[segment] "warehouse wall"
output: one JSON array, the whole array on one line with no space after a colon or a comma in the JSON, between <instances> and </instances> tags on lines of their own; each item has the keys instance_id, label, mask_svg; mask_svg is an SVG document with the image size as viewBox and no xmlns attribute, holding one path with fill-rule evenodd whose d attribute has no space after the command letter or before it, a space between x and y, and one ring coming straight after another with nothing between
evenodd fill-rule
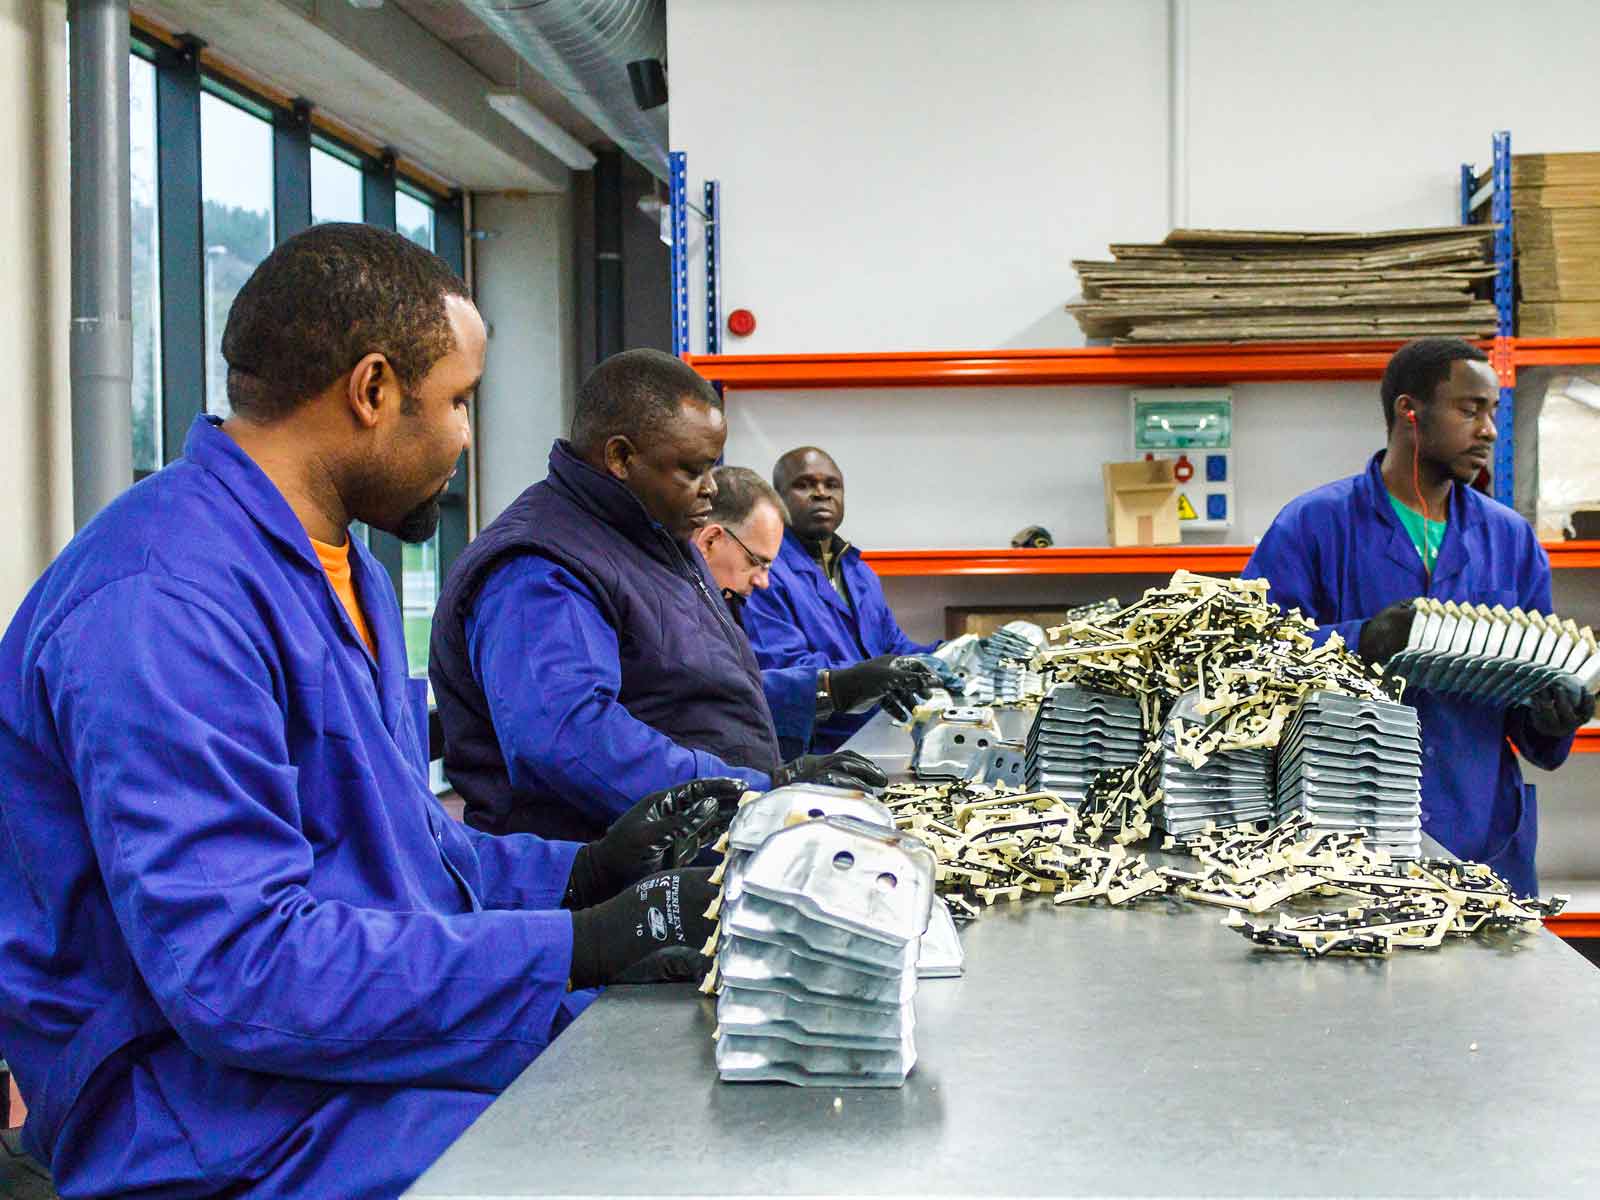
<instances>
[{"instance_id":1,"label":"warehouse wall","mask_svg":"<svg viewBox=\"0 0 1600 1200\"><path fill-rule=\"evenodd\" d=\"M480 307L492 326L484 377L478 393L476 437L480 528L500 513L529 483L544 477L551 442L567 430L577 379L576 282L574 197L568 195L486 195L474 198L475 226L493 235L475 243L475 284Z\"/></svg>"},{"instance_id":2,"label":"warehouse wall","mask_svg":"<svg viewBox=\"0 0 1600 1200\"><path fill-rule=\"evenodd\" d=\"M760 327L737 348L753 353L1083 344L1061 305L1078 292L1069 258L1104 256L1108 242L1161 238L1168 229L1167 4L1164 0L882 0L753 5L736 0L670 0L671 142L687 154L693 196L706 174L722 179L726 211L724 276L728 305L753 308ZM1538 0L1509 11L1490 0L1373 0L1288 4L1269 0L1189 2L1188 187L1191 225L1352 229L1455 222L1458 163L1486 159L1492 130L1509 127L1520 152L1600 147L1600 96L1591 85L1600 29L1588 0Z\"/></svg>"},{"instance_id":3,"label":"warehouse wall","mask_svg":"<svg viewBox=\"0 0 1600 1200\"><path fill-rule=\"evenodd\" d=\"M8 297L6 320L0 322L0 361L8 365L7 387L0 389L0 422L8 433L0 442L0 510L7 514L8 533L0 539L0 621L7 621L49 558L71 535L70 417L67 336L70 313L69 289L65 5L61 0L0 0L0 160L9 164L0 187L0 293Z\"/></svg>"}]
</instances>

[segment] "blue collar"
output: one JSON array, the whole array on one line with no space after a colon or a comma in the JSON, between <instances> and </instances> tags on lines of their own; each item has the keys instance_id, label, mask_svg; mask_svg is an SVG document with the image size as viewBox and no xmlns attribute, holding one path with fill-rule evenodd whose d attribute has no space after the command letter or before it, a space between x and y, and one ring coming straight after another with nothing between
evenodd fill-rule
<instances>
[{"instance_id":1,"label":"blue collar","mask_svg":"<svg viewBox=\"0 0 1600 1200\"><path fill-rule=\"evenodd\" d=\"M566 439L556 439L550 452L548 480L553 487L597 520L617 530L631 541L668 564L675 565L665 549L666 543L676 543L681 556L689 562L688 543L675 540L662 525L651 517L639 499L622 483L584 462Z\"/></svg>"},{"instance_id":2,"label":"blue collar","mask_svg":"<svg viewBox=\"0 0 1600 1200\"><path fill-rule=\"evenodd\" d=\"M184 449L184 457L217 478L258 526L295 557L321 574L322 568L306 529L279 489L233 438L220 428L223 419L212 414L199 414L191 425Z\"/></svg>"},{"instance_id":3,"label":"blue collar","mask_svg":"<svg viewBox=\"0 0 1600 1200\"><path fill-rule=\"evenodd\" d=\"M1452 486L1445 534L1440 546L1426 594L1442 594L1442 588L1465 570L1468 558L1466 543L1468 532L1483 523L1483 498L1472 487L1457 482ZM1379 451L1370 458L1365 477L1367 502L1375 519L1389 531L1382 551L1396 563L1426 579L1416 548L1392 507L1389 491L1382 475L1382 466L1386 451Z\"/></svg>"},{"instance_id":4,"label":"blue collar","mask_svg":"<svg viewBox=\"0 0 1600 1200\"><path fill-rule=\"evenodd\" d=\"M792 529L786 527L778 558L798 575L804 577L821 600L847 617L854 617L849 603L837 592L803 542ZM859 559L859 551L847 543L838 557L842 571L855 559Z\"/></svg>"}]
</instances>

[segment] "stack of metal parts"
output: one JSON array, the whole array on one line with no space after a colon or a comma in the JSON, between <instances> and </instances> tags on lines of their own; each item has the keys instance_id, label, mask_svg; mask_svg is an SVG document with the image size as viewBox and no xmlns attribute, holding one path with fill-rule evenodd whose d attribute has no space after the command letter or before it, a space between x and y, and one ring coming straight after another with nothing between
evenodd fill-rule
<instances>
[{"instance_id":1,"label":"stack of metal parts","mask_svg":"<svg viewBox=\"0 0 1600 1200\"><path fill-rule=\"evenodd\" d=\"M1162 729L1159 782L1161 798L1151 811L1154 824L1171 835L1182 837L1205 829L1209 823L1221 828L1264 819L1273 816L1273 767L1271 750L1264 748L1218 750L1205 758L1203 765L1194 766L1179 753L1178 739L1185 729L1204 725L1199 693L1190 692L1178 699Z\"/></svg>"},{"instance_id":2,"label":"stack of metal parts","mask_svg":"<svg viewBox=\"0 0 1600 1200\"><path fill-rule=\"evenodd\" d=\"M1033 657L1048 644L1044 630L1036 624L1020 620L1008 623L983 639L980 644L980 670L978 678L987 681L989 697L981 703L1015 703L1024 699L1029 690L1029 674L1038 675L1032 669Z\"/></svg>"},{"instance_id":3,"label":"stack of metal parts","mask_svg":"<svg viewBox=\"0 0 1600 1200\"><path fill-rule=\"evenodd\" d=\"M915 723L912 733L914 744L910 765L911 772L918 780L963 780L973 776L990 750L1005 744L994 710L989 707L956 706L928 714L928 719Z\"/></svg>"},{"instance_id":4,"label":"stack of metal parts","mask_svg":"<svg viewBox=\"0 0 1600 1200\"><path fill-rule=\"evenodd\" d=\"M1403 704L1316 690L1306 695L1279 743L1276 768L1276 816L1281 821L1303 813L1316 829L1365 833L1367 842L1402 858L1417 858L1421 852L1420 780L1421 776L1420 730L1415 710Z\"/></svg>"},{"instance_id":5,"label":"stack of metal parts","mask_svg":"<svg viewBox=\"0 0 1600 1200\"><path fill-rule=\"evenodd\" d=\"M900 1086L916 1062L913 1004L921 939L928 926L934 898L934 855L919 840L892 828L846 816L825 816L779 827L740 860L735 878L725 876L714 940L715 965L706 989L719 991L715 1057L724 1081L768 1081L827 1087Z\"/></svg>"},{"instance_id":6,"label":"stack of metal parts","mask_svg":"<svg viewBox=\"0 0 1600 1200\"><path fill-rule=\"evenodd\" d=\"M1506 707L1525 702L1547 685L1565 679L1591 692L1600 684L1600 653L1593 630L1554 616L1496 606L1472 605L1418 598L1407 646L1388 662L1388 673L1405 679L1408 686L1439 693L1466 696L1483 703Z\"/></svg>"},{"instance_id":7,"label":"stack of metal parts","mask_svg":"<svg viewBox=\"0 0 1600 1200\"><path fill-rule=\"evenodd\" d=\"M1138 761L1144 742L1139 702L1134 698L1062 684L1052 688L1041 703L1026 742L1025 785L1028 791L1048 790L1075 804L1082 802L1094 777L1103 771L1130 767Z\"/></svg>"}]
</instances>

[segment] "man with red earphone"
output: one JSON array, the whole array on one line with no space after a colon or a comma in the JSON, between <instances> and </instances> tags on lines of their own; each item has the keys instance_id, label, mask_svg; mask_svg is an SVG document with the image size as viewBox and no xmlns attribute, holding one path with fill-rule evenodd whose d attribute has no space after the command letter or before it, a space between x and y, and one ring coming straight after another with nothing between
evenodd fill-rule
<instances>
[{"instance_id":1,"label":"man with red earphone","mask_svg":"<svg viewBox=\"0 0 1600 1200\"><path fill-rule=\"evenodd\" d=\"M1482 350L1459 338L1421 338L1402 346L1387 365L1380 390L1389 441L1362 473L1316 489L1287 504L1263 537L1242 575L1269 580L1274 603L1299 610L1318 624L1318 643L1336 632L1370 662L1382 664L1407 643L1416 596L1549 613L1552 607L1549 559L1525 519L1472 487L1492 461L1499 383ZM1455 855L1494 866L1520 895L1536 892L1537 813L1532 788L1523 784L1517 755L1547 770L1566 760L1575 731L1594 714L1594 697L1580 688L1554 685L1528 703L1511 709L1421 692L1406 696L1419 713L1423 742L1423 830Z\"/></svg>"}]
</instances>

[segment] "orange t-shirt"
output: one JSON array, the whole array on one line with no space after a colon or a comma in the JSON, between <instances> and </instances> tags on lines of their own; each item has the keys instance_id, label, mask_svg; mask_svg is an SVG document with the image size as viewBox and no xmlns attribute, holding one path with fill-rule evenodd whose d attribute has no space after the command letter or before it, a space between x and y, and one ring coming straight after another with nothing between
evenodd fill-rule
<instances>
[{"instance_id":1,"label":"orange t-shirt","mask_svg":"<svg viewBox=\"0 0 1600 1200\"><path fill-rule=\"evenodd\" d=\"M310 539L329 581L360 636L372 654L376 655L375 643L355 591L350 560L350 543L348 537L344 545L336 546Z\"/></svg>"}]
</instances>

